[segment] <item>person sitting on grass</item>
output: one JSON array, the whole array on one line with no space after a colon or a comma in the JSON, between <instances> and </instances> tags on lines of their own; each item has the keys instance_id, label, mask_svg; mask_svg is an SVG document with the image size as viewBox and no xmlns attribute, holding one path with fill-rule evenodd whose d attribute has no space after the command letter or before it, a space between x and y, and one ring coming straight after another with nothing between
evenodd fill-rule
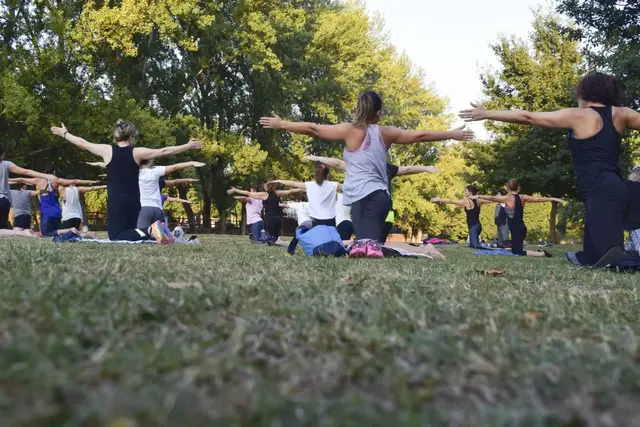
<instances>
[{"instance_id":1,"label":"person sitting on grass","mask_svg":"<svg viewBox=\"0 0 640 427\"><path fill-rule=\"evenodd\" d=\"M629 237L626 246L626 250L631 252L640 253L640 229L629 229ZM633 182L640 182L640 165L633 167L631 174L628 179ZM636 201L636 203L640 203L640 202Z\"/></svg>"},{"instance_id":2,"label":"person sitting on grass","mask_svg":"<svg viewBox=\"0 0 640 427\"><path fill-rule=\"evenodd\" d=\"M17 231L31 230L32 214L32 199L39 196L39 191L28 189L28 184L21 178L14 179L10 179L10 184L16 184L20 185L20 189L18 190L11 189L11 197L13 212L13 229Z\"/></svg>"},{"instance_id":3,"label":"person sitting on grass","mask_svg":"<svg viewBox=\"0 0 640 427\"><path fill-rule=\"evenodd\" d=\"M472 196L472 198L487 202L505 203L506 207L506 211L508 218L508 226L511 233L511 252L516 255L523 256L546 257L550 257L549 253L545 251L524 251L524 243L527 233L527 229L523 219L524 217L524 205L527 203L547 203L549 202L564 203L564 200L558 198L536 197L524 194L519 194L520 190L520 183L515 177L507 183L508 194L496 196L476 195Z\"/></svg>"},{"instance_id":4,"label":"person sitting on grass","mask_svg":"<svg viewBox=\"0 0 640 427\"><path fill-rule=\"evenodd\" d=\"M469 232L469 246L472 248L481 248L481 241L480 237L482 232L482 226L480 222L480 206L491 202L484 200L478 200L476 196L478 191L476 186L468 185L465 189L464 199L458 200L443 199L435 197L430 200L434 203L445 204L451 204L465 209L466 219Z\"/></svg>"}]
</instances>

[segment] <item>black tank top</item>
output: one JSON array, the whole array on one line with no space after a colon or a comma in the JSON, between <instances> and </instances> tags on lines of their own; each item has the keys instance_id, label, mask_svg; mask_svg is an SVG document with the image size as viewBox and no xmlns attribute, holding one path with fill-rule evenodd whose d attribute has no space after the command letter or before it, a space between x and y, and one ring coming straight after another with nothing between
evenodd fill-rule
<instances>
[{"instance_id":1,"label":"black tank top","mask_svg":"<svg viewBox=\"0 0 640 427\"><path fill-rule=\"evenodd\" d=\"M107 181L108 205L112 203L121 203L124 201L131 203L140 200L140 194L138 181L139 169L139 165L135 162L133 154L133 146L120 147L112 143L112 158L110 162L106 167L107 171Z\"/></svg>"},{"instance_id":2,"label":"black tank top","mask_svg":"<svg viewBox=\"0 0 640 427\"><path fill-rule=\"evenodd\" d=\"M578 189L582 198L588 197L592 188L603 179L604 175L611 174L620 177L619 161L621 146L621 137L614 125L611 106L604 107L590 107L600 115L602 122L602 129L595 136L585 139L576 139L571 131L569 135L569 146L572 152Z\"/></svg>"},{"instance_id":3,"label":"black tank top","mask_svg":"<svg viewBox=\"0 0 640 427\"><path fill-rule=\"evenodd\" d=\"M497 204L496 207L495 224L501 226L499 225L503 225L507 223L507 213L505 208L501 204Z\"/></svg>"},{"instance_id":4,"label":"black tank top","mask_svg":"<svg viewBox=\"0 0 640 427\"><path fill-rule=\"evenodd\" d=\"M513 221L517 223L523 223L523 205L519 194L514 194L515 202L513 212L512 221Z\"/></svg>"},{"instance_id":5,"label":"black tank top","mask_svg":"<svg viewBox=\"0 0 640 427\"><path fill-rule=\"evenodd\" d=\"M276 216L281 217L280 199L275 192L269 192L267 200L264 201L263 204L265 212L265 216L272 216L270 217Z\"/></svg>"},{"instance_id":6,"label":"black tank top","mask_svg":"<svg viewBox=\"0 0 640 427\"><path fill-rule=\"evenodd\" d=\"M480 213L480 208L479 204L477 200L472 200L474 207L471 209L467 209L465 208L467 224L469 228L470 228L476 225L481 221L479 221Z\"/></svg>"}]
</instances>

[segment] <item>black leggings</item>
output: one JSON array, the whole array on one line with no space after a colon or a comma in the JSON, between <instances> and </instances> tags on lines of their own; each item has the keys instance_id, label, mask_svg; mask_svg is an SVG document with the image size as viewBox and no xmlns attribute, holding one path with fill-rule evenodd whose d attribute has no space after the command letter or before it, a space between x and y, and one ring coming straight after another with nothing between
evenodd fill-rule
<instances>
[{"instance_id":1,"label":"black leggings","mask_svg":"<svg viewBox=\"0 0 640 427\"><path fill-rule=\"evenodd\" d=\"M264 218L265 230L269 237L275 241L280 237L281 227L281 221L282 223L281 217L277 216L268 216Z\"/></svg>"},{"instance_id":2,"label":"black leggings","mask_svg":"<svg viewBox=\"0 0 640 427\"><path fill-rule=\"evenodd\" d=\"M11 207L11 203L8 199L4 197L0 197L0 229L10 229L8 221L9 217L9 212Z\"/></svg>"},{"instance_id":3,"label":"black leggings","mask_svg":"<svg viewBox=\"0 0 640 427\"><path fill-rule=\"evenodd\" d=\"M139 200L126 202L108 204L107 211L107 221L108 235L110 240L130 240L122 237L123 235L130 236L139 235L135 230L137 226L138 215L140 210L140 204Z\"/></svg>"},{"instance_id":4,"label":"black leggings","mask_svg":"<svg viewBox=\"0 0 640 427\"><path fill-rule=\"evenodd\" d=\"M314 227L319 225L323 225L332 227L336 227L336 222L335 218L334 218L323 220L312 218L312 226Z\"/></svg>"},{"instance_id":5,"label":"black leggings","mask_svg":"<svg viewBox=\"0 0 640 427\"><path fill-rule=\"evenodd\" d=\"M345 220L338 224L337 229L339 233L341 238L343 241L350 240L352 236L354 233L354 229L353 222L348 220Z\"/></svg>"},{"instance_id":6,"label":"black leggings","mask_svg":"<svg viewBox=\"0 0 640 427\"><path fill-rule=\"evenodd\" d=\"M391 202L389 194L384 190L378 190L352 204L351 215L357 240L368 239L374 240L381 243L385 241L384 228L385 220L391 207Z\"/></svg>"},{"instance_id":7,"label":"black leggings","mask_svg":"<svg viewBox=\"0 0 640 427\"><path fill-rule=\"evenodd\" d=\"M516 255L526 256L526 252L524 249L524 243L528 231L524 223L524 222L509 218L508 221L508 225L511 235L511 252Z\"/></svg>"}]
</instances>

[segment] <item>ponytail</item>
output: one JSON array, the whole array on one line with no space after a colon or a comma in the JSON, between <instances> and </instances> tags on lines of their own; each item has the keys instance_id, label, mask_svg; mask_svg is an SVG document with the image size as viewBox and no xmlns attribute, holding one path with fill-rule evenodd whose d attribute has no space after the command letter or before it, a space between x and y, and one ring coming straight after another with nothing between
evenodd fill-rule
<instances>
[{"instance_id":1,"label":"ponytail","mask_svg":"<svg viewBox=\"0 0 640 427\"><path fill-rule=\"evenodd\" d=\"M374 122L378 114L382 109L382 98L375 92L371 91L367 91L359 97L355 113L354 124L357 127L364 128L368 125Z\"/></svg>"},{"instance_id":2,"label":"ponytail","mask_svg":"<svg viewBox=\"0 0 640 427\"><path fill-rule=\"evenodd\" d=\"M316 168L315 174L315 178L316 182L318 185L322 185L323 182L327 180L329 174L329 170L327 166L323 164L319 164Z\"/></svg>"}]
</instances>

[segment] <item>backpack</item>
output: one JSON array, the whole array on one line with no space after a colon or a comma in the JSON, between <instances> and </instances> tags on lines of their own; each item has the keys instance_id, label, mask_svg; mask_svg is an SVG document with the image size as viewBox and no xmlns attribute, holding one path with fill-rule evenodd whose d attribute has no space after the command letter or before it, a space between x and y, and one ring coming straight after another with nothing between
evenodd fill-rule
<instances>
[{"instance_id":1,"label":"backpack","mask_svg":"<svg viewBox=\"0 0 640 427\"><path fill-rule=\"evenodd\" d=\"M296 238L307 256L333 256L337 257L346 256L347 252L341 239L340 235L335 227L323 225L319 225L310 229L302 227L296 230Z\"/></svg>"}]
</instances>

